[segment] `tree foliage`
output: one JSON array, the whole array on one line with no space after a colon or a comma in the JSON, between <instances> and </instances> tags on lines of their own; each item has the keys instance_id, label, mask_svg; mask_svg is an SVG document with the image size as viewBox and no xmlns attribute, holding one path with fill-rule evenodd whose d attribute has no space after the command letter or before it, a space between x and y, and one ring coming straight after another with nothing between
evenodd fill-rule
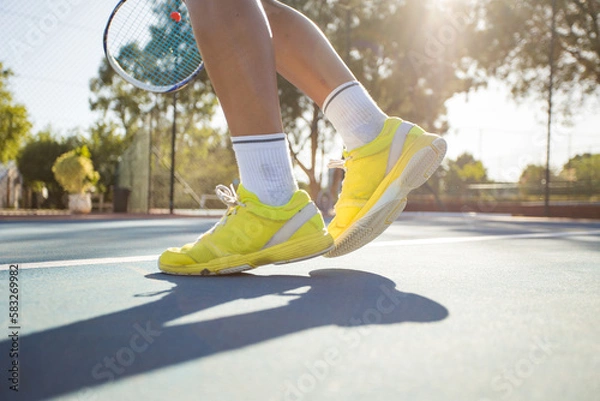
<instances>
[{"instance_id":1,"label":"tree foliage","mask_svg":"<svg viewBox=\"0 0 600 401\"><path fill-rule=\"evenodd\" d=\"M286 0L285 3L304 13L321 28L356 76L365 86L386 113L411 120L429 130L444 133L448 130L445 102L456 93L467 90L477 83L466 74L468 67L467 53L463 36L466 25L462 22L468 18L464 5L450 4L445 8L440 8L440 3L432 0L418 2L381 0L365 2L356 0ZM333 130L324 120L321 112L313 102L285 81L280 80L280 94L284 127L290 135L292 151L297 163L308 177L310 194L315 198L323 182L322 160L332 149Z\"/></svg>"},{"instance_id":2,"label":"tree foliage","mask_svg":"<svg viewBox=\"0 0 600 401\"><path fill-rule=\"evenodd\" d=\"M531 164L527 165L523 171L519 180L519 184L526 186L536 186L540 187L544 185L546 178L546 167L543 165L539 165ZM552 173L551 176L553 178L556 176Z\"/></svg>"},{"instance_id":3,"label":"tree foliage","mask_svg":"<svg viewBox=\"0 0 600 401\"><path fill-rule=\"evenodd\" d=\"M90 107L99 114L99 119L92 131L92 140L99 141L98 146L92 145L90 149L94 158L99 152L109 159L103 172L103 162L98 164L104 186L113 181L116 164L116 157L121 156L126 148L131 145L135 136L139 134L151 135L151 143L148 158L140 157L142 161L152 159L152 200L155 205L162 207L168 204L171 142L174 112L174 96L176 96L176 169L177 183L176 192L188 193L190 189L199 193L212 192L214 179L220 182L230 181L238 174L231 150L224 146L224 134L221 130L213 128L217 101L209 83L204 74L176 94L156 95L136 88L119 77L112 69L107 62L103 60L99 68L97 77L91 80L90 85L91 92ZM163 19L150 32L152 39L165 35L169 22ZM215 168L215 155L219 155L224 163L223 168ZM130 50L137 48L135 44L128 44L124 47ZM148 71L152 71L152 66L148 65ZM106 178L110 173L110 181ZM203 185L211 185L210 189Z\"/></svg>"},{"instance_id":4,"label":"tree foliage","mask_svg":"<svg viewBox=\"0 0 600 401\"><path fill-rule=\"evenodd\" d=\"M121 127L127 139L136 133L139 129L147 129L150 123L170 125L166 113L172 103L172 95L156 95L137 88L120 78L104 59L98 71L98 76L90 81L92 95L90 101L91 109L99 112L103 122L113 122ZM189 35L191 28L188 24L174 24L169 16L173 6L166 3L158 3L155 8L156 22L149 29L147 43L130 42L123 45L116 57L122 65L143 65L143 68L131 69L135 77L142 82L155 82L151 77L178 73L183 70L194 70L189 64L194 62L188 57L177 57L177 54L198 51L190 48L193 44L186 40ZM186 134L195 127L200 127L206 124L214 114L217 101L208 81L204 79L197 79L184 90L177 94L178 108L178 122ZM156 42L163 42L165 37L178 41L169 47L157 45ZM179 63L179 68L169 68L173 62ZM182 77L173 77L174 82ZM149 121L150 117L155 117L155 121ZM157 116L163 117L157 120Z\"/></svg>"},{"instance_id":5,"label":"tree foliage","mask_svg":"<svg viewBox=\"0 0 600 401\"><path fill-rule=\"evenodd\" d=\"M563 171L572 171L572 176L574 181L587 181L591 182L600 180L600 154L594 154L586 153L581 155L578 155L570 159L563 167Z\"/></svg>"},{"instance_id":6,"label":"tree foliage","mask_svg":"<svg viewBox=\"0 0 600 401\"><path fill-rule=\"evenodd\" d=\"M470 153L464 153L455 160L449 160L446 172L443 179L445 184L447 194L452 195L456 195L465 194L467 187L471 184L484 183L488 182L487 171L480 160L476 160Z\"/></svg>"},{"instance_id":7,"label":"tree foliage","mask_svg":"<svg viewBox=\"0 0 600 401\"><path fill-rule=\"evenodd\" d=\"M120 157L125 149L125 138L117 133L118 129L115 123L106 123L99 121L90 128L89 137L82 140L82 144L86 145L90 152L93 164L97 169L100 176L97 186L99 192L107 192L108 189L115 184L115 174Z\"/></svg>"},{"instance_id":8,"label":"tree foliage","mask_svg":"<svg viewBox=\"0 0 600 401\"><path fill-rule=\"evenodd\" d=\"M353 22L350 40L352 47L350 52L351 58L349 64L359 79L363 82L387 114L399 116L414 122L433 132L445 133L448 129L445 102L455 94L467 90L475 85L476 81L468 75L469 61L464 41L467 35L465 21L469 18L468 11L464 4L456 2L442 3L434 0L418 1L392 1L381 0L367 3L358 1L351 2L357 15Z\"/></svg>"},{"instance_id":9,"label":"tree foliage","mask_svg":"<svg viewBox=\"0 0 600 401\"><path fill-rule=\"evenodd\" d=\"M49 129L40 132L34 137L29 140L21 151L17 160L17 164L26 185L31 185L36 181L44 183L51 187L58 185L52 172L52 167L56 159L62 154L72 149L71 145L57 140Z\"/></svg>"},{"instance_id":10,"label":"tree foliage","mask_svg":"<svg viewBox=\"0 0 600 401\"><path fill-rule=\"evenodd\" d=\"M520 192L525 195L541 195L545 192L546 174L546 166L542 165L530 164L525 167L519 180L519 184ZM557 177L552 170L550 173L550 182L554 182Z\"/></svg>"},{"instance_id":11,"label":"tree foliage","mask_svg":"<svg viewBox=\"0 0 600 401\"><path fill-rule=\"evenodd\" d=\"M60 141L55 138L50 129L39 132L35 137L30 138L21 150L17 159L17 166L23 178L24 184L36 192L45 186L48 191L48 198L44 206L51 208L56 208L64 206L61 199L64 192L56 180L52 171L52 167L57 158L62 154L78 146L77 142L74 138L70 138Z\"/></svg>"},{"instance_id":12,"label":"tree foliage","mask_svg":"<svg viewBox=\"0 0 600 401\"><path fill-rule=\"evenodd\" d=\"M477 16L476 24L478 28L469 45L473 57L486 72L507 81L512 86L513 94L519 97L528 94L543 96L547 93L549 82L548 76L551 35L552 1L544 0L484 0L476 2ZM564 93L580 97L591 93L597 89L600 82L600 0L556 0L556 39L553 52L556 64L555 73L555 88Z\"/></svg>"},{"instance_id":13,"label":"tree foliage","mask_svg":"<svg viewBox=\"0 0 600 401\"><path fill-rule=\"evenodd\" d=\"M572 158L562 167L561 176L567 181L572 184L572 191L574 194L597 197L600 193L600 154L594 154L586 153Z\"/></svg>"},{"instance_id":14,"label":"tree foliage","mask_svg":"<svg viewBox=\"0 0 600 401\"><path fill-rule=\"evenodd\" d=\"M284 0L287 4L303 12L319 26L346 60L354 74L367 88L386 113L414 121L428 130L443 133L448 129L445 102L455 94L466 91L484 83L487 76L493 75L512 83L514 94L520 96L530 93L544 94L547 89L547 70L550 39L550 2L539 0L485 0L478 2L454 1L330 0ZM98 128L104 123L116 135L122 135L125 146L140 129L151 129L154 146L164 160L170 152L172 97L153 95L137 89L118 78L104 62L91 84L92 94L90 106L100 114ZM595 90L600 80L598 20L599 0L558 0L556 53L557 87L567 93L574 87L586 94ZM177 166L186 166L190 181L207 182L201 175L216 167L209 155L229 149L221 131L214 129L214 116L217 100L203 75L189 87L178 94ZM284 128L289 134L292 153L298 166L307 174L310 194L316 198L324 182L324 159L333 149L334 132L314 103L290 84L280 79L280 96ZM471 183L486 182L487 175L482 163L467 154L448 164L444 179L448 191L459 191ZM232 166L224 177L235 176L234 158L227 150ZM161 161L159 170L167 168ZM153 34L161 34L159 26Z\"/></svg>"},{"instance_id":15,"label":"tree foliage","mask_svg":"<svg viewBox=\"0 0 600 401\"><path fill-rule=\"evenodd\" d=\"M99 113L99 121L105 124L112 124L120 129L118 134L129 139L136 134L136 132L144 126L143 115L153 106L152 102L152 98L150 94L129 84L118 76L104 59L99 68L97 77L93 78L90 82L91 97L90 98L90 109Z\"/></svg>"},{"instance_id":16,"label":"tree foliage","mask_svg":"<svg viewBox=\"0 0 600 401\"><path fill-rule=\"evenodd\" d=\"M15 159L24 141L30 133L31 123L29 122L26 108L22 105L14 102L12 94L8 88L8 81L13 72L5 68L0 61L0 163Z\"/></svg>"}]
</instances>

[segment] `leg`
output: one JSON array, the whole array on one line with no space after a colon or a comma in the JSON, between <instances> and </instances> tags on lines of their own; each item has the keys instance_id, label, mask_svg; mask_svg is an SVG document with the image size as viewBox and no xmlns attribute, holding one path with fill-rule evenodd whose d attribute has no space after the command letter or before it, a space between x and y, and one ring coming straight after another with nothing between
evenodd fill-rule
<instances>
[{"instance_id":1,"label":"leg","mask_svg":"<svg viewBox=\"0 0 600 401\"><path fill-rule=\"evenodd\" d=\"M273 44L275 48L277 71L284 77L322 107L327 96L336 88L345 83L355 80L354 76L331 45L320 29L309 19L294 9L275 0L261 0L266 12L273 32Z\"/></svg>"},{"instance_id":2,"label":"leg","mask_svg":"<svg viewBox=\"0 0 600 401\"><path fill-rule=\"evenodd\" d=\"M282 126L277 86L275 58L269 24L259 0L187 0L195 35L209 75L227 119L242 181L247 189L257 195L266 204L279 206L285 204L298 188L293 176L288 147Z\"/></svg>"},{"instance_id":3,"label":"leg","mask_svg":"<svg viewBox=\"0 0 600 401\"><path fill-rule=\"evenodd\" d=\"M232 136L283 133L277 88L275 59L270 29L263 10L258 0L187 0L195 35L208 73L224 111Z\"/></svg>"},{"instance_id":4,"label":"leg","mask_svg":"<svg viewBox=\"0 0 600 401\"><path fill-rule=\"evenodd\" d=\"M358 249L378 236L395 220L405 207L408 193L425 182L440 164L446 151L445 141L438 136L426 133L420 127L397 118L388 118L359 84L318 28L301 14L274 0L262 0L271 25L278 72L315 101L323 109L326 116L341 135L347 150L345 164L346 174L339 199L335 206L336 216L327 228L335 240L335 248L325 256L339 256Z\"/></svg>"},{"instance_id":5,"label":"leg","mask_svg":"<svg viewBox=\"0 0 600 401\"><path fill-rule=\"evenodd\" d=\"M337 53L323 33L313 22L299 12L275 0L261 0L267 14L273 33L273 43L275 51L277 71L290 82L301 90L322 108L326 116L341 136L347 149L351 150L372 141L381 130L387 117L357 80Z\"/></svg>"},{"instance_id":6,"label":"leg","mask_svg":"<svg viewBox=\"0 0 600 401\"><path fill-rule=\"evenodd\" d=\"M292 171L292 166L286 138L283 132L278 98L275 57L269 24L259 0L187 0L196 38L210 78L224 110L230 129L241 180L238 190L222 186L217 187L217 195L228 207L227 213L212 229L205 233L194 243L165 251L159 259L159 267L164 273L184 275L206 275L235 273L271 263L284 263L320 255L332 248L333 238L326 232L322 216L306 192L298 190Z\"/></svg>"}]
</instances>

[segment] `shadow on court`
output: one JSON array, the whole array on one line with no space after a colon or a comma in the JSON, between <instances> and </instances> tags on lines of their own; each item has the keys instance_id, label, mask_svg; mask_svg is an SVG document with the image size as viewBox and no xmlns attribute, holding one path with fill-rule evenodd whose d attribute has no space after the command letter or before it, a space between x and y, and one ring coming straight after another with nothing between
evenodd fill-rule
<instances>
[{"instance_id":1,"label":"shadow on court","mask_svg":"<svg viewBox=\"0 0 600 401\"><path fill-rule=\"evenodd\" d=\"M396 290L394 282L382 276L361 271L327 269L312 271L309 277L287 275L257 276L250 274L209 278L182 277L152 274L146 279L163 280L176 284L161 299L139 306L26 336L20 338L22 387L18 399L39 400L79 391L82 400L94 398L94 386L255 344L313 328L330 325L349 327L365 325L388 325L406 322L433 322L442 320L449 315L445 307L425 297ZM286 305L254 312L171 326L164 325L180 317L235 300L256 298L267 295L282 295L302 287L310 287L304 294L294 294ZM8 341L2 341L0 349L5 350L10 347ZM132 296L153 296L158 294L132 294Z\"/></svg>"}]
</instances>

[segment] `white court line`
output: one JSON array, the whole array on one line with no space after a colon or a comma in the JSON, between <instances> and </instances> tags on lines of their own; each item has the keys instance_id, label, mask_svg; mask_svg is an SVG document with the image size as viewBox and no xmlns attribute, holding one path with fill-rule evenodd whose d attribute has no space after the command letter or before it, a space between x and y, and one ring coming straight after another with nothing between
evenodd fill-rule
<instances>
[{"instance_id":1,"label":"white court line","mask_svg":"<svg viewBox=\"0 0 600 401\"><path fill-rule=\"evenodd\" d=\"M132 263L154 261L158 260L159 255L149 255L147 256L122 257L102 258L71 260L55 261L41 262L27 263L14 263L19 265L19 270L28 269L59 267L87 266L91 265L112 264ZM10 265L0 266L0 271L4 271L9 270Z\"/></svg>"},{"instance_id":2,"label":"white court line","mask_svg":"<svg viewBox=\"0 0 600 401\"><path fill-rule=\"evenodd\" d=\"M425 245L448 244L499 240L512 239L561 238L559 237L583 236L600 234L600 230L590 230L588 231L556 232L528 233L518 234L453 237L449 237L418 239L410 239L386 241L376 241L369 244L365 247L411 246L418 245ZM148 255L144 256L122 257L70 260L28 263L18 263L20 270L57 267L90 266L88 265L114 264L133 263L155 261L158 259L159 255ZM0 266L0 271L5 271L9 270L10 265Z\"/></svg>"},{"instance_id":3,"label":"white court line","mask_svg":"<svg viewBox=\"0 0 600 401\"><path fill-rule=\"evenodd\" d=\"M486 241L510 239L524 239L547 238L551 238L575 236L590 235L600 234L600 230L591 230L589 231L557 232L529 233L521 234L495 235L474 236L456 237L448 237L417 239L412 239L385 241L378 241L368 244L367 247L403 246L412 245L422 245L445 244Z\"/></svg>"}]
</instances>

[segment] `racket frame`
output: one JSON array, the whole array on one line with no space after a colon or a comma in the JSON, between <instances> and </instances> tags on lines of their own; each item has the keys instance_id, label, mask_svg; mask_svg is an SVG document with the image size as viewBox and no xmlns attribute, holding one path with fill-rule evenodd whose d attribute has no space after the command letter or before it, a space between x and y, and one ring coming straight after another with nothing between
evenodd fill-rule
<instances>
[{"instance_id":1,"label":"racket frame","mask_svg":"<svg viewBox=\"0 0 600 401\"><path fill-rule=\"evenodd\" d=\"M169 86L159 86L146 83L134 78L123 69L112 54L108 51L108 37L111 24L120 9L128 0L120 0L113 10L106 25L103 36L103 47L105 56L109 64L118 75L131 84L141 89L155 93L174 93L184 88L196 78L204 68L204 63L202 60L194 72L184 80L173 85Z\"/></svg>"}]
</instances>

